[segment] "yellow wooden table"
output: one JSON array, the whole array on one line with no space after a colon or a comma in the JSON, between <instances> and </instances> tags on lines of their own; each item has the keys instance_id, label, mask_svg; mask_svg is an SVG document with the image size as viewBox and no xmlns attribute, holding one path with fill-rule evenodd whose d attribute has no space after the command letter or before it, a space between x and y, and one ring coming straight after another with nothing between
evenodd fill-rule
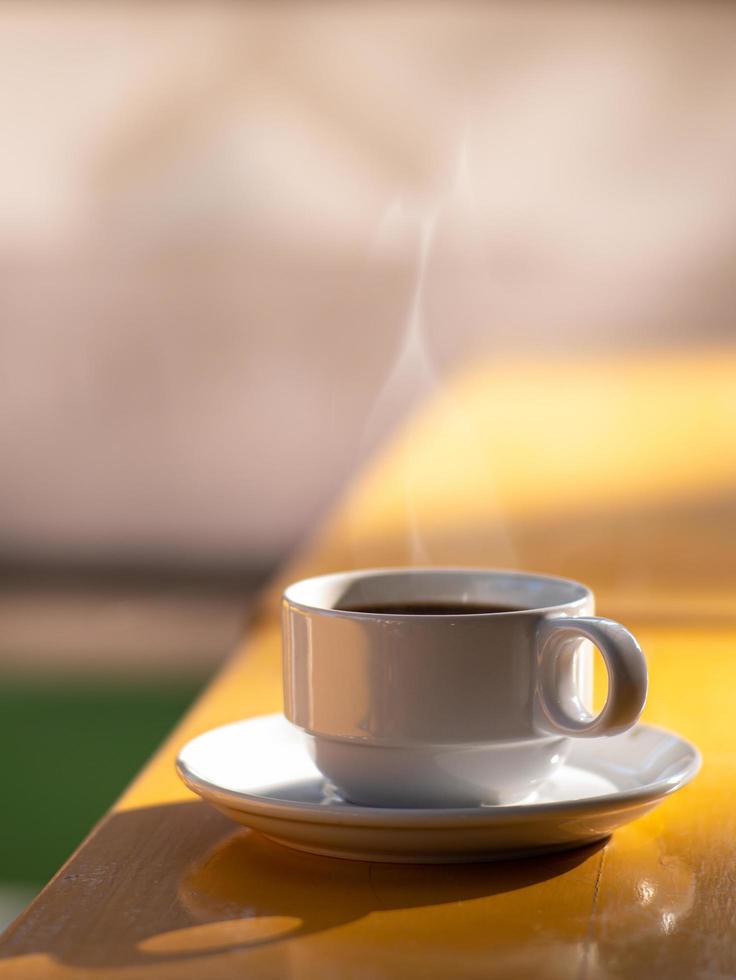
<instances>
[{"instance_id":1,"label":"yellow wooden table","mask_svg":"<svg viewBox=\"0 0 736 980\"><path fill-rule=\"evenodd\" d=\"M521 567L572 575L596 587L601 612L623 619L638 633L650 663L651 685L645 719L676 729L701 746L705 765L695 781L648 816L621 830L607 844L540 859L469 866L376 865L315 857L280 848L237 826L190 795L174 775L173 760L183 741L213 725L280 708L279 580L266 595L246 643L127 792L7 934L0 948L0 978L116 978L218 980L222 978L550 978L736 978L736 578L733 547L736 522L736 356L724 351L601 361L480 365L443 388L372 462L326 525L282 577L286 580L307 573L363 565L425 563Z\"/></svg>"}]
</instances>

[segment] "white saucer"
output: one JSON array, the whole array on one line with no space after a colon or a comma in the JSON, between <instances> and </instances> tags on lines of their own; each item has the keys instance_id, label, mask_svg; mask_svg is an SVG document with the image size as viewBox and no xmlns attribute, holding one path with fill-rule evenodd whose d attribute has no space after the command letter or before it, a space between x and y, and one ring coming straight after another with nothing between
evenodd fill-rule
<instances>
[{"instance_id":1,"label":"white saucer","mask_svg":"<svg viewBox=\"0 0 736 980\"><path fill-rule=\"evenodd\" d=\"M700 754L692 744L673 733L642 723L620 736L575 740L567 763L541 790L521 804L448 809L367 808L346 802L330 790L307 754L299 732L280 714L243 720L207 732L190 741L179 753L176 766L181 777L192 790L228 816L286 846L323 855L372 861L448 863L490 860L564 849L599 840L651 809L694 777L700 766Z\"/></svg>"}]
</instances>

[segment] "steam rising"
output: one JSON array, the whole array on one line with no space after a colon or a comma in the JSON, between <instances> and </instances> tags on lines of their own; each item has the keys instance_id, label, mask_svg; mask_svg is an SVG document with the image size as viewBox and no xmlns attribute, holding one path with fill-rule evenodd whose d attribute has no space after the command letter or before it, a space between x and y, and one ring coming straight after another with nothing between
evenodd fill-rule
<instances>
[{"instance_id":1,"label":"steam rising","mask_svg":"<svg viewBox=\"0 0 736 980\"><path fill-rule=\"evenodd\" d=\"M438 421L437 453L442 451L443 440L449 439L473 453L483 453L482 430L452 393L452 384L443 379L442 364L437 365L428 336L427 292L433 270L449 262L449 272L456 280L459 304L453 315L433 324L432 336L446 338L463 327L463 312L467 310L468 279L475 286L485 278L478 262L482 260L470 176L467 138L460 141L448 188L437 205L413 213L399 200L393 202L380 223L376 240L377 252L394 247L409 226L414 244L415 268L410 301L397 352L366 421L363 439L363 450L379 445L398 420L400 429L406 417L424 413L428 407ZM402 534L405 543L404 562L414 565L440 564L461 560L461 556L447 555L440 528L424 526L421 503L431 496L432 486L427 486L426 441L408 437L394 447L400 453L398 481L401 486ZM488 519L483 526L484 537L488 535L488 564L513 564L514 554L496 503L488 499ZM352 556L357 564L373 563L373 556L365 555L366 545L359 542L358 528L353 528ZM438 246L439 232L459 228L461 235L450 236L450 250L443 253ZM446 479L440 458L432 469L434 479ZM485 307L484 296L475 291L476 301ZM482 308L479 315L490 318L491 310ZM420 464L419 452L425 456L425 465Z\"/></svg>"},{"instance_id":2,"label":"steam rising","mask_svg":"<svg viewBox=\"0 0 736 980\"><path fill-rule=\"evenodd\" d=\"M429 397L437 385L437 378L424 336L422 306L425 289L428 261L436 224L437 215L422 220L420 231L417 275L410 309L400 348L392 369L381 390L368 422L369 429L377 413L393 408L394 399L404 397L408 393L412 406ZM411 565L428 565L431 561L419 527L414 501L416 492L413 451L410 443L403 457L403 489Z\"/></svg>"}]
</instances>

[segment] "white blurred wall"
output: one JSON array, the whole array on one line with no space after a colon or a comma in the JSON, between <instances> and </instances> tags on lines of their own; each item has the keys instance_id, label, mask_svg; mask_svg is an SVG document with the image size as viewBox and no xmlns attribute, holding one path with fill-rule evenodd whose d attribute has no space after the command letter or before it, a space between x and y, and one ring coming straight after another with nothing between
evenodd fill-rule
<instances>
[{"instance_id":1,"label":"white blurred wall","mask_svg":"<svg viewBox=\"0 0 736 980\"><path fill-rule=\"evenodd\" d=\"M286 550L315 519L346 477L407 406L465 357L532 348L555 352L731 343L736 299L736 8L726 4L372 3L32 2L0 6L0 558L260 562ZM424 347L421 362L388 383L413 309ZM425 245L421 296L415 292Z\"/></svg>"}]
</instances>

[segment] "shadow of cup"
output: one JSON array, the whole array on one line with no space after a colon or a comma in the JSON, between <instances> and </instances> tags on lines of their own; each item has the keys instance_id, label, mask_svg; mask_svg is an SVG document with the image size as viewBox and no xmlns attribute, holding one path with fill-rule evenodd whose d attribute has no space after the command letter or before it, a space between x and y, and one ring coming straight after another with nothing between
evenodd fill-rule
<instances>
[{"instance_id":1,"label":"shadow of cup","mask_svg":"<svg viewBox=\"0 0 736 980\"><path fill-rule=\"evenodd\" d=\"M199 943L199 949L246 947L310 934L359 920L375 912L454 904L516 890L559 876L582 865L600 850L600 844L543 857L481 864L436 865L375 864L317 856L290 850L249 831L238 832L216 846L199 862L193 865L181 881L178 898L196 924L187 929L147 938L139 947L149 952L183 948L178 936L192 949Z\"/></svg>"},{"instance_id":2,"label":"shadow of cup","mask_svg":"<svg viewBox=\"0 0 736 980\"><path fill-rule=\"evenodd\" d=\"M191 865L179 884L178 900L192 921L188 927L146 937L138 948L150 956L187 952L192 956L269 947L288 955L289 966L325 952L325 942L334 963L358 957L392 973L386 955L397 957L396 968L416 968L436 957L437 970L450 969L456 951L464 949L470 974L493 955L493 975L540 968L553 946L562 972L581 962L677 929L695 901L694 875L681 859L663 854L660 840L637 826L620 831L621 840L612 844L606 861L612 867L620 847L631 860L600 880L603 843L545 857L474 865L416 865L378 864L321 857L289 850L249 831L237 831ZM371 929L351 929L350 943L343 943L327 930L365 920L373 913L399 913L382 919L380 945ZM324 933L318 948L299 939ZM529 889L534 886L538 900L530 905ZM420 917L403 914L421 908L427 913ZM492 899L504 895L502 906Z\"/></svg>"}]
</instances>

